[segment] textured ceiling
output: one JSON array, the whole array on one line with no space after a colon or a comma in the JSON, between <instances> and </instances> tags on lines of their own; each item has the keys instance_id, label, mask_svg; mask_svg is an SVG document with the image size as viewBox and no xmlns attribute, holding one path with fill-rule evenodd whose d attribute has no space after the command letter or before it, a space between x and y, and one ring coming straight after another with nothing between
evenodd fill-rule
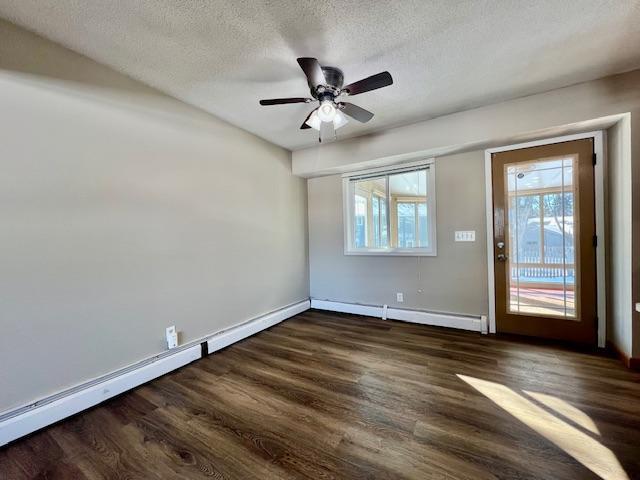
<instances>
[{"instance_id":1,"label":"textured ceiling","mask_svg":"<svg viewBox=\"0 0 640 480\"><path fill-rule=\"evenodd\" d=\"M603 0L379 1L293 0L271 1L245 0L138 0L134 1L72 0L0 0L0 16L198 107L283 147L294 149L317 144L317 133L312 130L299 131L299 125L313 106L304 104L262 107L257 104L260 98L309 95L305 79L296 62L296 56L315 56L322 64L342 67L347 83L384 70L390 71L396 83L391 87L353 97L351 101L377 114L366 126L353 120L337 134L343 138L547 90L640 67L640 0Z\"/></svg>"}]
</instances>

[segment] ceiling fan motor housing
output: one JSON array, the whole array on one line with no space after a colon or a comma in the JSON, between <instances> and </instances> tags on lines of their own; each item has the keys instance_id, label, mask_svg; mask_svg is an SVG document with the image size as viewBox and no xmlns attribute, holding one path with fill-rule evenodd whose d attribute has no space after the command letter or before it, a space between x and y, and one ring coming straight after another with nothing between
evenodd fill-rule
<instances>
[{"instance_id":1,"label":"ceiling fan motor housing","mask_svg":"<svg viewBox=\"0 0 640 480\"><path fill-rule=\"evenodd\" d=\"M332 99L338 96L343 85L344 79L343 71L338 68L327 66L322 66L322 71L326 80L326 84L318 88L316 86L309 83L310 91L313 97L319 100Z\"/></svg>"}]
</instances>

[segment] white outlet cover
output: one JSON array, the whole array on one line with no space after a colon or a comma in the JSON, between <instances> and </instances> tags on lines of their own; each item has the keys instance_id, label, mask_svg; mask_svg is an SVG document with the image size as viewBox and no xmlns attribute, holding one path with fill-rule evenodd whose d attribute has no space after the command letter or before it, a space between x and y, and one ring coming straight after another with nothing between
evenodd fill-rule
<instances>
[{"instance_id":1,"label":"white outlet cover","mask_svg":"<svg viewBox=\"0 0 640 480\"><path fill-rule=\"evenodd\" d=\"M175 326L171 326L166 329L166 339L168 348L170 349L174 348L178 346L178 341L176 328Z\"/></svg>"},{"instance_id":2,"label":"white outlet cover","mask_svg":"<svg viewBox=\"0 0 640 480\"><path fill-rule=\"evenodd\" d=\"M403 302L403 293L398 292L396 295L397 297L397 302Z\"/></svg>"}]
</instances>

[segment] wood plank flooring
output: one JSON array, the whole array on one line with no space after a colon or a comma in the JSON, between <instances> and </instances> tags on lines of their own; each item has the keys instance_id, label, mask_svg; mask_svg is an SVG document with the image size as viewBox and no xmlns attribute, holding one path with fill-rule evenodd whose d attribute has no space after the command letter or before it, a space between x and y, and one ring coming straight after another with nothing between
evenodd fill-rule
<instances>
[{"instance_id":1,"label":"wood plank flooring","mask_svg":"<svg viewBox=\"0 0 640 480\"><path fill-rule=\"evenodd\" d=\"M640 479L640 374L626 370L616 359L554 347L469 333L355 316L308 311L272 328L0 450L0 478L93 479L182 479L186 478L253 479L597 479Z\"/></svg>"}]
</instances>

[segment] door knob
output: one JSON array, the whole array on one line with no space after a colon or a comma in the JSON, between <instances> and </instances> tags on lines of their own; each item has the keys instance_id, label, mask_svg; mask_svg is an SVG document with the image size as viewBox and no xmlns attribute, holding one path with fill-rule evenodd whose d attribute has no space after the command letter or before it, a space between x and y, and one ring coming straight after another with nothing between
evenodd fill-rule
<instances>
[{"instance_id":1,"label":"door knob","mask_svg":"<svg viewBox=\"0 0 640 480\"><path fill-rule=\"evenodd\" d=\"M501 261L505 261L507 260L507 256L501 253L497 255L497 260Z\"/></svg>"},{"instance_id":2,"label":"door knob","mask_svg":"<svg viewBox=\"0 0 640 480\"><path fill-rule=\"evenodd\" d=\"M501 242L497 242L496 247L499 249L503 249L505 245L504 242L500 241Z\"/></svg>"}]
</instances>

